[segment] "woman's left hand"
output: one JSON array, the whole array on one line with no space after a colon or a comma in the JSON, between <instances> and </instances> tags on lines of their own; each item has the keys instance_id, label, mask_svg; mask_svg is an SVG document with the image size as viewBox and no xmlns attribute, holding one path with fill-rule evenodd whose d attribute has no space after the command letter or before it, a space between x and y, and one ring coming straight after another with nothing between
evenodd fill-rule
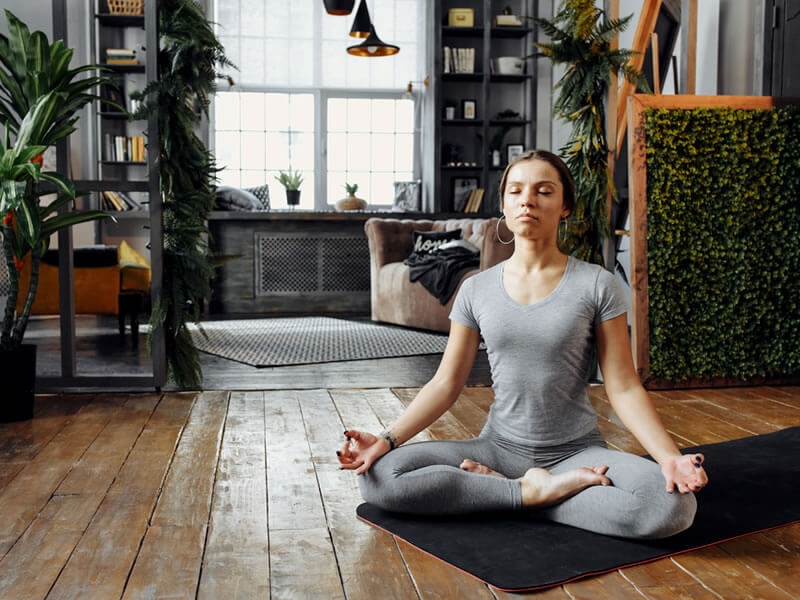
<instances>
[{"instance_id":1,"label":"woman's left hand","mask_svg":"<svg viewBox=\"0 0 800 600\"><path fill-rule=\"evenodd\" d=\"M683 493L698 492L708 483L708 477L703 467L704 457L702 454L698 454L684 455L671 457L662 464L662 472L667 482L666 491L671 494L676 488L678 492Z\"/></svg>"}]
</instances>

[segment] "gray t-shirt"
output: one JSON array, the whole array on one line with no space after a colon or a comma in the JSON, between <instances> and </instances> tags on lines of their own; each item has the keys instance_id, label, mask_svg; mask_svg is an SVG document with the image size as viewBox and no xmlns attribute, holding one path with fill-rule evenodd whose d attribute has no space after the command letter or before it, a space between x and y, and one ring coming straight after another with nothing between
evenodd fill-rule
<instances>
[{"instance_id":1,"label":"gray t-shirt","mask_svg":"<svg viewBox=\"0 0 800 600\"><path fill-rule=\"evenodd\" d=\"M586 435L597 427L597 416L588 398L587 385L592 365L595 325L627 312L626 302L614 276L602 267L569 257L563 277L555 289L546 297L530 305L520 305L508 295L502 284L504 262L468 278L459 291L450 315L450 319L480 332L486 345L492 375L495 397L484 432L497 435L523 447L538 447L564 444Z\"/></svg>"}]
</instances>

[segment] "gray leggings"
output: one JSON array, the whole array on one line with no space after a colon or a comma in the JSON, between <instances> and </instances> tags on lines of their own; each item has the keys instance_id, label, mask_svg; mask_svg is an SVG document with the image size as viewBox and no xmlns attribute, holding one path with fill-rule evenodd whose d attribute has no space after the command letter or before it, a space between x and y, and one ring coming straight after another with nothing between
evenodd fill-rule
<instances>
[{"instance_id":1,"label":"gray leggings","mask_svg":"<svg viewBox=\"0 0 800 600\"><path fill-rule=\"evenodd\" d=\"M693 494L667 493L665 480L657 463L642 457L608 449L599 433L595 432L575 443L556 448L522 449L484 435L471 440L422 442L404 445L383 456L365 474L357 477L363 500L390 511L426 515L450 515L484 511L522 509L520 478L530 467L542 467L555 474L582 467L608 464L607 476L612 480L613 486L592 486L554 506L536 509L546 519L603 534L631 538L651 539L671 536L690 527L696 511L696 500ZM478 462L507 477L476 474L461 470L458 465L467 458Z\"/></svg>"}]
</instances>

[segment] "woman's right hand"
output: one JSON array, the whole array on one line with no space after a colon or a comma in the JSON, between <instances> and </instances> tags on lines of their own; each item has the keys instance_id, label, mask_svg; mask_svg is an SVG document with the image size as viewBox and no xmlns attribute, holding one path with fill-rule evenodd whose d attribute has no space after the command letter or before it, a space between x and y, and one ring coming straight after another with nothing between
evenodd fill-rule
<instances>
[{"instance_id":1,"label":"woman's right hand","mask_svg":"<svg viewBox=\"0 0 800 600\"><path fill-rule=\"evenodd\" d=\"M388 440L370 433L353 430L348 430L344 432L347 439L337 454L338 459L342 469L353 470L359 475L365 473L377 460L391 449Z\"/></svg>"}]
</instances>

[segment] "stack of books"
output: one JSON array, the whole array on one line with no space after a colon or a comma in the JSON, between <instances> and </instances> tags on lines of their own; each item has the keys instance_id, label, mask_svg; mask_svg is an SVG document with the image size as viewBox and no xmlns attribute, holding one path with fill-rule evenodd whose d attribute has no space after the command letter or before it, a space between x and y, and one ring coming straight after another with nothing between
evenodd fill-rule
<instances>
[{"instance_id":1,"label":"stack of books","mask_svg":"<svg viewBox=\"0 0 800 600\"><path fill-rule=\"evenodd\" d=\"M136 54L136 49L120 48L110 48L106 50L106 63L110 65L135 65L139 64Z\"/></svg>"},{"instance_id":2,"label":"stack of books","mask_svg":"<svg viewBox=\"0 0 800 600\"><path fill-rule=\"evenodd\" d=\"M443 46L443 73L474 73L475 57L475 48L452 48L448 46Z\"/></svg>"},{"instance_id":3,"label":"stack of books","mask_svg":"<svg viewBox=\"0 0 800 600\"><path fill-rule=\"evenodd\" d=\"M105 134L105 156L107 161L118 162L145 162L147 158L145 144L145 140L143 135L126 136L120 135Z\"/></svg>"},{"instance_id":4,"label":"stack of books","mask_svg":"<svg viewBox=\"0 0 800 600\"><path fill-rule=\"evenodd\" d=\"M465 205L464 210L465 213L477 213L480 209L482 202L484 194L484 188L478 188L473 190L472 190Z\"/></svg>"},{"instance_id":5,"label":"stack of books","mask_svg":"<svg viewBox=\"0 0 800 600\"><path fill-rule=\"evenodd\" d=\"M105 210L120 211L141 210L142 206L127 194L123 192L111 191L103 191L101 194L103 207Z\"/></svg>"}]
</instances>

